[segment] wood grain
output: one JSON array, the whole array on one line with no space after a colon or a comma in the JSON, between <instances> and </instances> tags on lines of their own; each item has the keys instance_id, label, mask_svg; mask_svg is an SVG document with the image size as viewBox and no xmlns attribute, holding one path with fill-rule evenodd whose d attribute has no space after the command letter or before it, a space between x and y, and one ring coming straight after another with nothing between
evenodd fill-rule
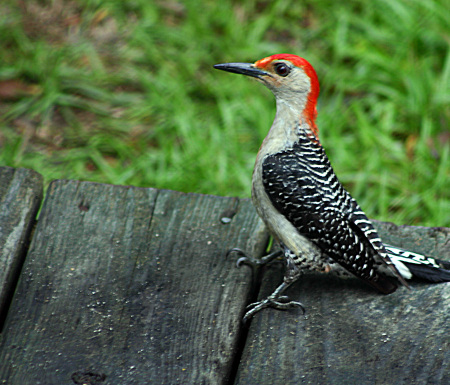
<instances>
[{"instance_id":1,"label":"wood grain","mask_svg":"<svg viewBox=\"0 0 450 385\"><path fill-rule=\"evenodd\" d=\"M247 269L235 269L233 260L224 258L226 251L235 245L261 255L267 238L264 228L247 200L72 181L55 181L49 188L31 247L8 318L0 350L0 379L9 384L70 384L74 383L105 384L227 384L241 337L241 318L252 288L251 275Z\"/></svg>"},{"instance_id":2,"label":"wood grain","mask_svg":"<svg viewBox=\"0 0 450 385\"><path fill-rule=\"evenodd\" d=\"M450 284L413 283L411 292L403 288L388 296L379 295L356 279L341 279L319 274L308 274L287 292L293 300L301 300L307 309L306 317L295 309L284 312L267 309L255 316L248 331L241 324L245 306L256 294L254 277L248 268L234 269L235 258L225 258L226 251L233 247L240 247L256 256L262 255L267 243L267 235L249 200L72 181L55 181L50 186L8 315L0 344L0 383L13 384L230 384L387 384L450 384ZM387 223L375 222L385 242L450 260L450 229L438 228L400 227ZM28 211L13 211L12 206L25 202L38 202L39 194L33 196L28 189L35 183L31 191L42 192L42 180L32 174L8 170L0 179L12 181L0 186L1 205L8 208L15 227ZM283 267L275 263L267 268L262 280L260 298L268 296L282 279ZM32 214L24 223L34 223Z\"/></svg>"},{"instance_id":3,"label":"wood grain","mask_svg":"<svg viewBox=\"0 0 450 385\"><path fill-rule=\"evenodd\" d=\"M280 311L266 309L255 316L252 322L236 380L238 384L450 384L450 283L438 284L412 283L412 291L402 288L387 296L378 294L355 278L343 279L316 274L304 276L288 293L291 299L300 300L308 310L304 317L300 310ZM450 260L450 229L436 228L398 227L392 224L376 222L385 242L438 256ZM261 299L268 295L282 281L282 266L276 264L269 267L262 284Z\"/></svg>"},{"instance_id":4,"label":"wood grain","mask_svg":"<svg viewBox=\"0 0 450 385\"><path fill-rule=\"evenodd\" d=\"M0 330L1 330L16 282L25 257L31 231L35 222L36 215L42 199L43 189L43 179L41 175L31 170L25 169L17 169L6 167L0 167Z\"/></svg>"}]
</instances>

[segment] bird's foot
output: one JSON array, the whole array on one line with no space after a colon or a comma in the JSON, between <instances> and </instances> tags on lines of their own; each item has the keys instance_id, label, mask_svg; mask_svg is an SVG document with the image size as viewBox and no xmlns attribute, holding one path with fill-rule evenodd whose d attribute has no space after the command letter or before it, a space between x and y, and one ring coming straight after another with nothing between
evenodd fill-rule
<instances>
[{"instance_id":1,"label":"bird's foot","mask_svg":"<svg viewBox=\"0 0 450 385\"><path fill-rule=\"evenodd\" d=\"M282 251L278 250L267 255L259 259L252 257L242 250L238 248L234 248L229 250L227 254L227 258L230 254L235 253L241 256L236 262L236 266L239 267L244 264L253 267L251 268L256 268L264 265L283 255Z\"/></svg>"},{"instance_id":2,"label":"bird's foot","mask_svg":"<svg viewBox=\"0 0 450 385\"><path fill-rule=\"evenodd\" d=\"M290 301L288 296L275 296L273 294L264 300L257 302L251 304L246 307L247 311L243 318L243 322L246 323L250 319L258 312L263 309L268 308L273 308L279 310L286 310L298 307L302 309L304 315L306 311L302 303L295 301Z\"/></svg>"}]
</instances>

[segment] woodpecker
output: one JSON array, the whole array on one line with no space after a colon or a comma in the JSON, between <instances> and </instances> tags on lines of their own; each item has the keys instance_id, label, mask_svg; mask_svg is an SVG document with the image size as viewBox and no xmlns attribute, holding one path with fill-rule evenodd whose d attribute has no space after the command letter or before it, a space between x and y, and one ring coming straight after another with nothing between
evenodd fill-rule
<instances>
[{"instance_id":1,"label":"woodpecker","mask_svg":"<svg viewBox=\"0 0 450 385\"><path fill-rule=\"evenodd\" d=\"M250 305L244 317L244 322L262 309L269 307L282 310L298 307L305 311L301 302L292 301L282 293L300 277L303 272L310 270L356 276L380 292L386 294L394 292L400 284L409 287L405 280L414 276L434 282L450 281L450 263L407 251L393 246L384 245L372 224L358 204L340 183L320 142L316 122L317 111L316 106L319 93L319 82L316 72L309 62L298 56L290 54L276 54L251 63L234 63L216 64L214 68L255 78L269 88L276 98L276 117L257 154L252 180L252 200L258 214L262 219L273 237L280 244L280 250L257 261L240 249L229 250L241 254L237 264L261 265L269 262L280 256L284 256L286 268L283 282L268 298Z\"/></svg>"}]
</instances>

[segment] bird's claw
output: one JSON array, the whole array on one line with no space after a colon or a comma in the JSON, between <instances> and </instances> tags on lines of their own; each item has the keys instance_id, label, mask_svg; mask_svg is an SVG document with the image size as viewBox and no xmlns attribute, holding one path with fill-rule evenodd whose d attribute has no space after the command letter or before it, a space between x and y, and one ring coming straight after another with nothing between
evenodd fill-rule
<instances>
[{"instance_id":1,"label":"bird's claw","mask_svg":"<svg viewBox=\"0 0 450 385\"><path fill-rule=\"evenodd\" d=\"M230 254L234 253L246 256L248 255L241 249L237 248L233 248L229 250L228 250L226 254L226 258L227 258L231 255Z\"/></svg>"},{"instance_id":2,"label":"bird's claw","mask_svg":"<svg viewBox=\"0 0 450 385\"><path fill-rule=\"evenodd\" d=\"M227 258L230 254L235 253L241 256L236 262L236 267L240 267L245 264L251 266L252 268L256 268L262 265L264 263L260 262L263 261L252 257L242 250L238 248L233 248L227 252Z\"/></svg>"},{"instance_id":3,"label":"bird's claw","mask_svg":"<svg viewBox=\"0 0 450 385\"><path fill-rule=\"evenodd\" d=\"M288 282L284 282L268 297L264 300L249 304L246 308L247 311L243 318L243 322L245 323L261 310L269 307L280 310L288 310L296 307L300 307L305 315L305 309L301 302L294 301L290 301L289 296L281 295L295 280L291 280ZM239 267L244 264L251 266L254 269L267 264L283 256L283 250L277 250L259 259L254 258L250 256L245 252L238 248L233 248L227 252L226 257L233 253L240 255L236 263L237 267Z\"/></svg>"},{"instance_id":4,"label":"bird's claw","mask_svg":"<svg viewBox=\"0 0 450 385\"><path fill-rule=\"evenodd\" d=\"M230 254L235 253L242 256L236 261L236 267L240 267L243 265L247 265L253 268L257 268L262 266L268 263L281 256L282 252L278 250L278 251L272 253L259 259L252 257L242 250L238 248L233 248L226 253L227 258Z\"/></svg>"},{"instance_id":5,"label":"bird's claw","mask_svg":"<svg viewBox=\"0 0 450 385\"><path fill-rule=\"evenodd\" d=\"M264 300L250 304L246 307L247 311L243 318L243 322L246 323L250 319L258 312L263 309L268 308L273 308L279 310L286 310L291 309L296 307L300 307L304 315L306 311L302 303L295 301L290 301L288 296L274 297L270 296Z\"/></svg>"},{"instance_id":6,"label":"bird's claw","mask_svg":"<svg viewBox=\"0 0 450 385\"><path fill-rule=\"evenodd\" d=\"M244 257L240 257L236 262L236 266L238 267L240 267L243 265L247 265L253 267L251 268L256 268L262 266L263 264L261 261L252 257L246 256L242 256Z\"/></svg>"}]
</instances>

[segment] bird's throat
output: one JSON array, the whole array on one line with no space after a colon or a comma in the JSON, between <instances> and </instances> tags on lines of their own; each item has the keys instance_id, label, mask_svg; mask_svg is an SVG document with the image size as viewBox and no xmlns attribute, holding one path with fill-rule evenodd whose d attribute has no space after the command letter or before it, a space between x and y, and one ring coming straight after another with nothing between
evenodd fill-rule
<instances>
[{"instance_id":1,"label":"bird's throat","mask_svg":"<svg viewBox=\"0 0 450 385\"><path fill-rule=\"evenodd\" d=\"M319 143L319 132L315 122L316 113L314 108L314 113L307 109L308 103L301 105L294 105L277 100L277 112L272 126L269 133L270 140L274 140L277 142L283 142L283 145L290 147L295 143L299 141L300 137L306 137L309 139Z\"/></svg>"}]
</instances>

